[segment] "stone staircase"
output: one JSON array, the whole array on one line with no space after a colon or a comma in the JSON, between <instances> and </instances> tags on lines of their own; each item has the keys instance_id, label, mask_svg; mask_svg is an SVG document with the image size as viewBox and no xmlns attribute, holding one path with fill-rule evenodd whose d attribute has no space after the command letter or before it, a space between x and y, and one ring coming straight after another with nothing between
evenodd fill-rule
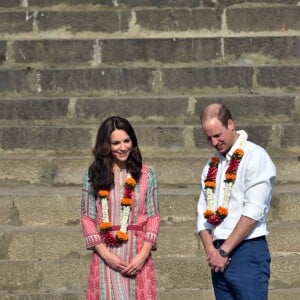
<instances>
[{"instance_id":1,"label":"stone staircase","mask_svg":"<svg viewBox=\"0 0 300 300\"><path fill-rule=\"evenodd\" d=\"M128 118L136 129L144 160L155 167L158 177L162 223L159 238L158 250L154 254L157 272L159 300L213 299L209 271L195 230L196 206L200 189L199 183L201 170L205 161L212 153L201 131L198 114L205 105L215 101L227 103L235 115L238 127L247 131L250 139L264 146L269 152L277 167L278 175L269 216L269 242L272 255L272 274L270 282L270 300L300 299L300 216L299 120L300 112L300 7L297 0L233 1L201 0L144 0L0 0L0 254L0 300L80 300L84 298L90 254L85 248L80 227L80 206L82 174L91 161L91 151L99 124L109 115L116 114Z\"/></svg>"}]
</instances>

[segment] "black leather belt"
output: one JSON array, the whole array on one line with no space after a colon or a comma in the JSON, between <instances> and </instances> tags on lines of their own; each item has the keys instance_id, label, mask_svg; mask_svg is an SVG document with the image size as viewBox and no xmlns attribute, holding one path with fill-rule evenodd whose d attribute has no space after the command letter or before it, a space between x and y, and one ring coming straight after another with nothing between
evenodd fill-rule
<instances>
[{"instance_id":1,"label":"black leather belt","mask_svg":"<svg viewBox=\"0 0 300 300\"><path fill-rule=\"evenodd\" d=\"M266 240L266 237L265 236L262 236L258 237L244 240L239 244L255 241ZM226 241L223 239L218 239L220 240L216 240L212 243L217 247L219 247Z\"/></svg>"}]
</instances>

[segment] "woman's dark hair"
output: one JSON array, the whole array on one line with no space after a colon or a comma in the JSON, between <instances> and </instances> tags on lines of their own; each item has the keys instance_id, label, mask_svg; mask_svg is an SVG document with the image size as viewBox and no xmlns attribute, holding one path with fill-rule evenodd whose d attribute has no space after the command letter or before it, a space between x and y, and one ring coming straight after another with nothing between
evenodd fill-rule
<instances>
[{"instance_id":1,"label":"woman's dark hair","mask_svg":"<svg viewBox=\"0 0 300 300\"><path fill-rule=\"evenodd\" d=\"M114 186L113 163L114 158L111 152L111 133L115 130L124 130L129 136L132 142L132 148L126 163L126 169L137 182L139 179L142 167L142 157L139 149L136 135L134 130L130 123L124 118L117 116L111 116L104 121L100 126L97 134L96 143L93 149L94 160L89 168L89 178L92 186L95 191L102 189L106 189L110 190Z\"/></svg>"}]
</instances>

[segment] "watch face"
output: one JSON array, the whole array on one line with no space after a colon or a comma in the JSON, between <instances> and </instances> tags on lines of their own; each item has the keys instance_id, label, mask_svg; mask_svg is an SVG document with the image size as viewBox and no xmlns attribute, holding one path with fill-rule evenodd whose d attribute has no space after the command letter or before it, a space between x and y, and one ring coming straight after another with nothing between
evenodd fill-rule
<instances>
[{"instance_id":1,"label":"watch face","mask_svg":"<svg viewBox=\"0 0 300 300\"><path fill-rule=\"evenodd\" d=\"M220 247L219 252L222 257L228 257L229 255L229 253L228 253L222 249Z\"/></svg>"}]
</instances>

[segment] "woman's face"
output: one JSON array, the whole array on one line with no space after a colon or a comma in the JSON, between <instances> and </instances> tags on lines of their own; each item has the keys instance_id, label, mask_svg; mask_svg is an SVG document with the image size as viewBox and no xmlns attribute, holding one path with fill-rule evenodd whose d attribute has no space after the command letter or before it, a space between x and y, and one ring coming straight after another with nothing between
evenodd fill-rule
<instances>
[{"instance_id":1,"label":"woman's face","mask_svg":"<svg viewBox=\"0 0 300 300\"><path fill-rule=\"evenodd\" d=\"M112 132L110 137L111 145L111 152L114 158L115 165L116 163L119 168L125 168L126 166L126 162L131 151L132 147L132 142L129 135L128 135L126 131L117 129Z\"/></svg>"}]
</instances>

